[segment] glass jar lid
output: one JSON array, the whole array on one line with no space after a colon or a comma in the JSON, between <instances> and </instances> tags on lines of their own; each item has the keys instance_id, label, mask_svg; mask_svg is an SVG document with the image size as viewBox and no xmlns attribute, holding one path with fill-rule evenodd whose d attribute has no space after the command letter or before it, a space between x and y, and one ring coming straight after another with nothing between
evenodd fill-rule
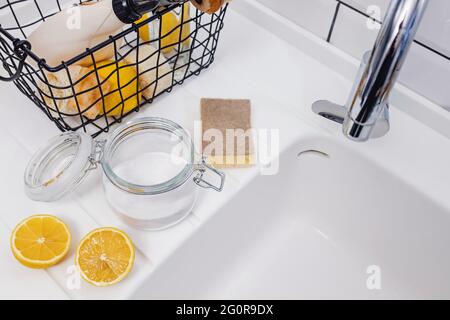
<instances>
[{"instance_id":1,"label":"glass jar lid","mask_svg":"<svg viewBox=\"0 0 450 320\"><path fill-rule=\"evenodd\" d=\"M61 198L68 193L72 192L83 180L93 165L91 158L94 143L92 138L88 134L81 132L67 132L53 138L42 148L37 151L30 161L25 171L25 191L28 197L33 200L46 202L55 201Z\"/></svg>"}]
</instances>

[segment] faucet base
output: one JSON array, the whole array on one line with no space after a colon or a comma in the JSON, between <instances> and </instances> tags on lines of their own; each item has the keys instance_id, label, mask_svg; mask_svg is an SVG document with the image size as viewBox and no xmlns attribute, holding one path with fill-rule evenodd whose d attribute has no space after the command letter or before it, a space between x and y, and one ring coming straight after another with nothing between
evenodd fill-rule
<instances>
[{"instance_id":1,"label":"faucet base","mask_svg":"<svg viewBox=\"0 0 450 320\"><path fill-rule=\"evenodd\" d=\"M343 132L346 137L354 141L364 142L372 138L379 138L387 134L390 129L389 110L389 105L385 104L382 108L381 114L373 125L367 124L363 124L359 123L353 119L349 116L346 117L343 126Z\"/></svg>"}]
</instances>

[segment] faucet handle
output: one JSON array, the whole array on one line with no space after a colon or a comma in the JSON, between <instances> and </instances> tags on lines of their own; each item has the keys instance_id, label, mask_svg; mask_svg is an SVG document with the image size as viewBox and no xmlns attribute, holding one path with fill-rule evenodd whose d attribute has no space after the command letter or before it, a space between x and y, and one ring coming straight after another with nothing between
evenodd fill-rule
<instances>
[{"instance_id":1,"label":"faucet handle","mask_svg":"<svg viewBox=\"0 0 450 320\"><path fill-rule=\"evenodd\" d=\"M347 127L350 127L348 121L352 121L348 116L348 111L346 107L342 105L337 104L327 100L320 100L313 103L312 107L312 111L317 114L329 120L333 121L342 125L344 125L343 130ZM385 104L382 112L379 118L375 123L373 128L374 129L370 128L371 132L370 137L373 138L379 138L387 134L390 128L389 109L389 105ZM345 132L343 133L348 136Z\"/></svg>"},{"instance_id":2,"label":"faucet handle","mask_svg":"<svg viewBox=\"0 0 450 320\"><path fill-rule=\"evenodd\" d=\"M312 107L312 111L317 114L329 120L333 121L342 125L347 114L347 109L343 106L332 102L327 100L320 100L313 103Z\"/></svg>"}]
</instances>

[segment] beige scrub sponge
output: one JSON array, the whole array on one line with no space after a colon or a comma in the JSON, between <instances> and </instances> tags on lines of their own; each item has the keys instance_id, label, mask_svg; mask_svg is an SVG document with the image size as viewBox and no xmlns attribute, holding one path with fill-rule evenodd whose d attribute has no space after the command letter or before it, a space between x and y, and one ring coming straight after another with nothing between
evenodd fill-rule
<instances>
[{"instance_id":1,"label":"beige scrub sponge","mask_svg":"<svg viewBox=\"0 0 450 320\"><path fill-rule=\"evenodd\" d=\"M203 98L201 102L202 136L202 145L203 155L208 158L208 162L218 168L246 167L254 164L253 135L251 125L251 104L250 100L214 99L207 99Z\"/></svg>"}]
</instances>

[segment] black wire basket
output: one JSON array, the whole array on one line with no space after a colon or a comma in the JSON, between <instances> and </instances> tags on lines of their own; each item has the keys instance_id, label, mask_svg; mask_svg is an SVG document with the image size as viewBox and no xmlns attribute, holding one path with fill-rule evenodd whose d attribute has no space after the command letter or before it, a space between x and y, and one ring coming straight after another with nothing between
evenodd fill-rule
<instances>
[{"instance_id":1,"label":"black wire basket","mask_svg":"<svg viewBox=\"0 0 450 320\"><path fill-rule=\"evenodd\" d=\"M49 66L43 57L36 56L26 38L33 30L48 17L64 9L68 2L72 4L75 0L0 0L0 57L4 70L0 72L0 81L13 81L20 91L32 100L56 125L62 131L70 131L83 130L94 137L103 132L108 132L111 126L122 121L127 115L140 110L145 104L153 102L155 98L167 92L194 75L198 75L213 62L227 7L225 6L215 14L209 15L195 9L189 2L163 7L106 39L101 43L56 66ZM107 49L113 51L113 58L97 62L100 52ZM176 24L169 24L166 15L173 15L177 17Z\"/></svg>"}]
</instances>

